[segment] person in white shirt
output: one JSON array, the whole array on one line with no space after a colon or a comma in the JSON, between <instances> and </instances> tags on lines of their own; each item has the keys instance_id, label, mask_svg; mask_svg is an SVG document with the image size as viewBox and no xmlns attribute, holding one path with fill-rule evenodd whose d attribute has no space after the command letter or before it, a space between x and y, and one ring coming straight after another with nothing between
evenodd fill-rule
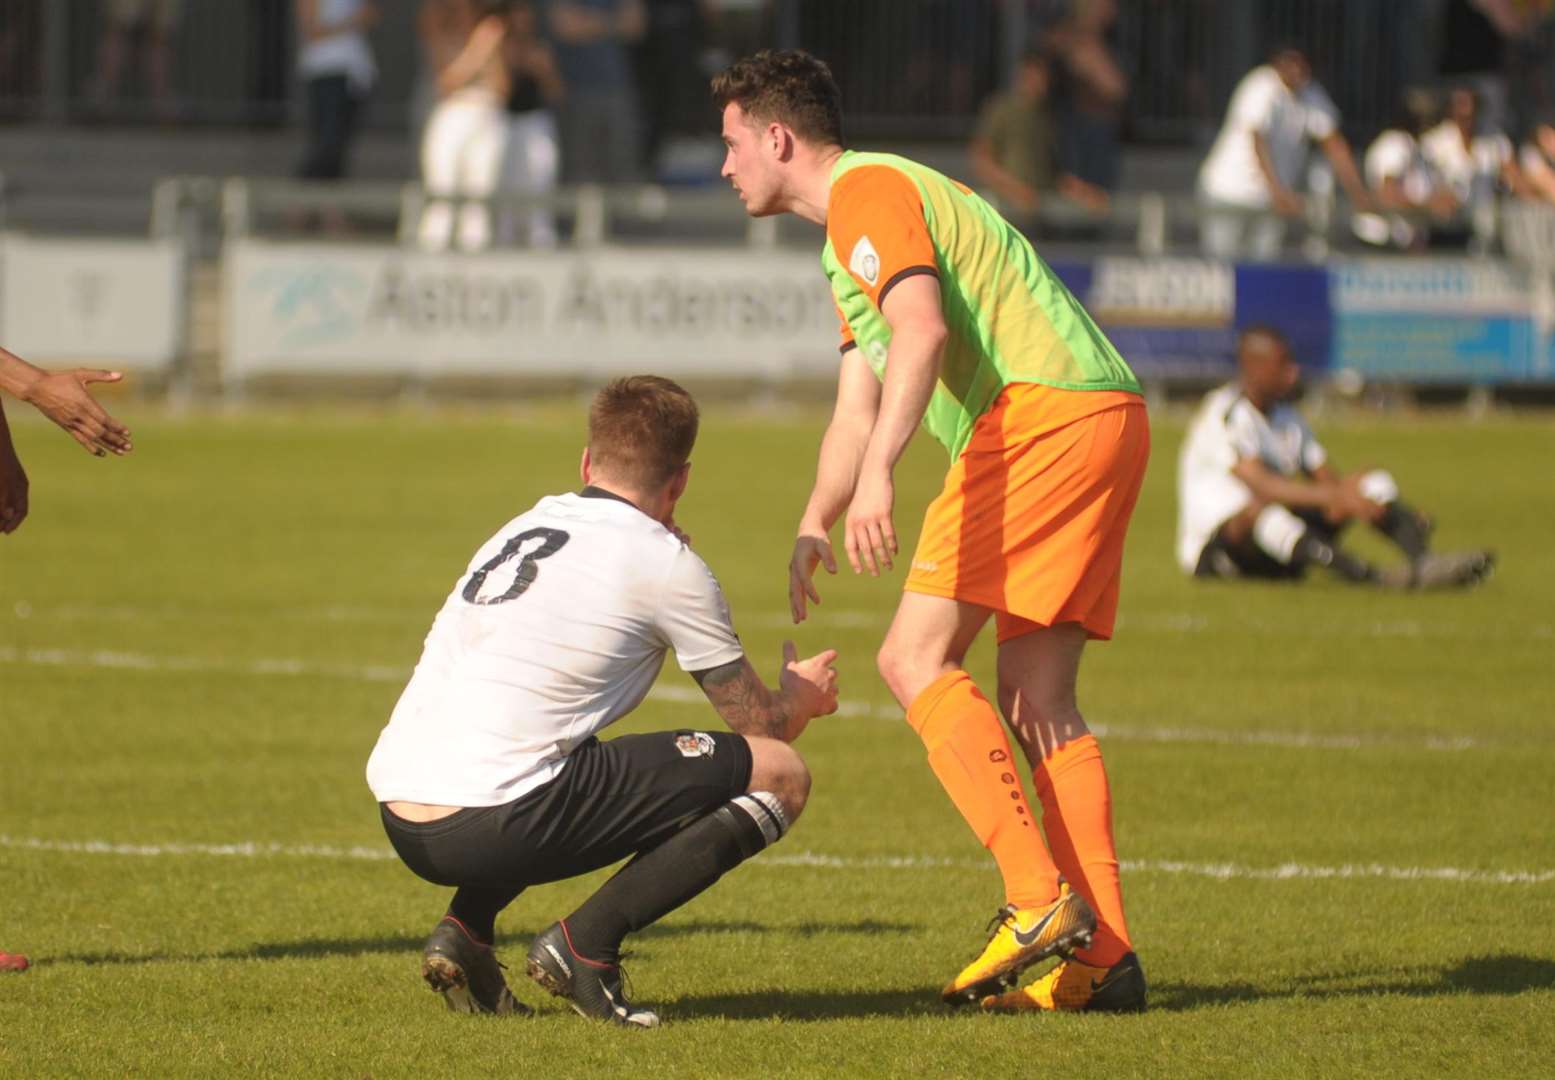
<instances>
[{"instance_id":1,"label":"person in white shirt","mask_svg":"<svg viewBox=\"0 0 1555 1080\"><path fill-rule=\"evenodd\" d=\"M1527 197L1555 204L1555 114L1543 116L1535 122L1522 148L1519 163L1525 183Z\"/></svg>"},{"instance_id":2,"label":"person in white shirt","mask_svg":"<svg viewBox=\"0 0 1555 1080\"><path fill-rule=\"evenodd\" d=\"M1301 375L1284 334L1274 327L1259 324L1243 331L1238 344L1239 379L1208 394L1194 417L1179 455L1177 560L1182 570L1198 578L1301 580L1311 564L1325 567L1347 582L1395 588L1426 588L1476 584L1490 574L1495 559L1483 549L1442 555L1429 551L1432 521L1401 500L1397 482L1389 472L1374 467L1342 475L1290 400ZM1379 568L1342 549L1338 541L1344 526L1357 521L1372 525L1405 553L1405 565Z\"/></svg>"},{"instance_id":3,"label":"person in white shirt","mask_svg":"<svg viewBox=\"0 0 1555 1080\"><path fill-rule=\"evenodd\" d=\"M811 778L792 744L814 717L835 712L838 694L832 649L802 661L787 642L777 690L768 689L745 656L717 581L674 524L674 510L687 485L697 422L695 401L671 380L641 375L609 383L593 400L582 467L583 492L545 498L502 528L478 550L435 619L419 662L368 762L367 777L392 844L409 869L428 881L458 889L423 951L423 977L458 1012L521 1013L492 953L495 917L526 887L585 874L630 856L636 856L579 908L535 937L527 958L528 975L583 1015L631 1026L656 1027L657 1015L625 1000L619 964L621 940L701 893L735 866L780 838L804 809ZM596 734L641 704L671 650L733 733L686 729L600 741Z\"/></svg>"},{"instance_id":4,"label":"person in white shirt","mask_svg":"<svg viewBox=\"0 0 1555 1080\"><path fill-rule=\"evenodd\" d=\"M377 6L367 0L298 0L296 9L300 42L297 65L307 91L308 142L299 177L312 180L337 180L344 175L348 147L357 130L361 106L376 80L377 70L366 34L380 20Z\"/></svg>"},{"instance_id":5,"label":"person in white shirt","mask_svg":"<svg viewBox=\"0 0 1555 1080\"><path fill-rule=\"evenodd\" d=\"M1357 235L1369 244L1409 250L1423 247L1430 221L1447 222L1458 212L1459 202L1421 149L1420 136L1433 125L1440 111L1431 92L1419 89L1406 91L1401 97L1399 113L1393 126L1381 132L1368 148L1363 160L1364 175L1378 212L1356 214L1352 224Z\"/></svg>"},{"instance_id":6,"label":"person in white shirt","mask_svg":"<svg viewBox=\"0 0 1555 1080\"><path fill-rule=\"evenodd\" d=\"M1339 130L1339 113L1326 93L1313 79L1309 59L1299 47L1285 44L1274 51L1268 63L1249 72L1234 90L1223 126L1198 174L1198 197L1205 210L1201 237L1206 252L1222 259L1246 255L1263 260L1278 256L1288 218L1300 217L1305 208L1298 192L1307 178L1311 145L1319 145L1356 209L1369 210L1370 199L1356 169L1348 142Z\"/></svg>"},{"instance_id":7,"label":"person in white shirt","mask_svg":"<svg viewBox=\"0 0 1555 1080\"><path fill-rule=\"evenodd\" d=\"M1443 178L1449 189L1469 214L1492 205L1501 191L1523 194L1525 188L1512 142L1503 132L1484 129L1481 123L1479 93L1471 88L1459 87L1450 92L1446 118L1422 136L1421 145L1425 157Z\"/></svg>"}]
</instances>

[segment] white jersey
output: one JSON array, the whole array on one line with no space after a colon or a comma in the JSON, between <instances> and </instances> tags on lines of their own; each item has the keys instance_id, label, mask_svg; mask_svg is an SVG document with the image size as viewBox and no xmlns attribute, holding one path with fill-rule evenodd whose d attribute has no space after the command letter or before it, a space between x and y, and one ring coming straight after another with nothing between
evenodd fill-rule
<instances>
[{"instance_id":1,"label":"white jersey","mask_svg":"<svg viewBox=\"0 0 1555 1080\"><path fill-rule=\"evenodd\" d=\"M1249 504L1253 493L1231 471L1240 461L1257 459L1272 471L1287 476L1299 476L1322 467L1328 456L1298 411L1286 403L1277 404L1267 415L1254 406L1234 383L1215 389L1206 397L1190 425L1179 456L1177 561L1184 571L1192 574L1203 550L1219 527Z\"/></svg>"},{"instance_id":2,"label":"white jersey","mask_svg":"<svg viewBox=\"0 0 1555 1080\"><path fill-rule=\"evenodd\" d=\"M701 671L735 661L743 655L721 588L703 560L658 522L623 500L592 491L544 498L530 511L512 520L480 548L434 620L423 654L368 762L366 780L378 800L470 807L505 804L553 778L574 748L642 703L671 648L684 671Z\"/></svg>"},{"instance_id":3,"label":"white jersey","mask_svg":"<svg viewBox=\"0 0 1555 1080\"><path fill-rule=\"evenodd\" d=\"M1267 207L1270 203L1269 187L1258 161L1253 139L1254 133L1264 136L1274 173L1287 189L1300 189L1305 174L1311 142L1324 140L1337 131L1339 113L1322 87L1312 80L1293 92L1271 66L1256 67L1243 78L1232 95L1225 122L1199 172L1199 193L1211 201L1252 208Z\"/></svg>"},{"instance_id":4,"label":"white jersey","mask_svg":"<svg viewBox=\"0 0 1555 1080\"><path fill-rule=\"evenodd\" d=\"M1432 128L1421 137L1421 146L1425 155L1460 201L1466 203L1491 195L1500 186L1503 170L1515 159L1515 151L1510 139L1503 134L1491 132L1476 134L1466 145L1458 126L1448 119Z\"/></svg>"}]
</instances>

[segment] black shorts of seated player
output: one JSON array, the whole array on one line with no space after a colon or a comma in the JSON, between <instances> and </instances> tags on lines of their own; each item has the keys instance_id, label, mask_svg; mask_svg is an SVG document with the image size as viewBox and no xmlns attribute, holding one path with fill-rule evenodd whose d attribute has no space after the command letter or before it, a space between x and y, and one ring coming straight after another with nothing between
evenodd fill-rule
<instances>
[{"instance_id":1,"label":"black shorts of seated player","mask_svg":"<svg viewBox=\"0 0 1555 1080\"><path fill-rule=\"evenodd\" d=\"M428 824L410 822L380 808L390 843L409 869L431 883L460 888L449 911L488 941L496 913L526 887L577 877L655 847L684 826L746 792L752 768L752 753L744 737L726 732L682 731L586 740L569 757L557 777L514 801L493 807L467 808Z\"/></svg>"},{"instance_id":2,"label":"black shorts of seated player","mask_svg":"<svg viewBox=\"0 0 1555 1080\"><path fill-rule=\"evenodd\" d=\"M1235 579L1239 578L1278 581L1299 581L1304 579L1309 565L1308 559L1294 559L1289 563L1282 563L1263 551L1250 539L1239 544L1228 537L1226 527L1222 526L1205 546L1194 571L1194 576L1200 578ZM1325 544L1332 545L1337 541L1340 530L1333 527L1319 511L1298 508L1292 512L1304 522L1310 535Z\"/></svg>"}]
</instances>

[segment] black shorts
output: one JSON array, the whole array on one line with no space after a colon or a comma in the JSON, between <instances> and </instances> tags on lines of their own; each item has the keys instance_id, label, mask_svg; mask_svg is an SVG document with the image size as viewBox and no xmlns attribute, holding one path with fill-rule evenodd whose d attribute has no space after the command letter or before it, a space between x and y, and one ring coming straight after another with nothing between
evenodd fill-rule
<instances>
[{"instance_id":1,"label":"black shorts","mask_svg":"<svg viewBox=\"0 0 1555 1080\"><path fill-rule=\"evenodd\" d=\"M1249 540L1242 544L1233 544L1225 538L1223 525L1203 548L1194 571L1194 577L1231 579L1244 578L1263 580L1298 581L1305 578L1306 564L1298 560L1283 565ZM1337 539L1338 531L1324 517L1320 511L1302 508L1291 511L1303 520L1312 534L1331 544Z\"/></svg>"},{"instance_id":2,"label":"black shorts","mask_svg":"<svg viewBox=\"0 0 1555 1080\"><path fill-rule=\"evenodd\" d=\"M408 822L381 806L382 820L394 850L414 873L433 884L514 890L582 875L656 846L688 824L747 791L752 769L752 751L743 736L725 732L684 731L624 736L607 741L591 738L570 754L558 776L508 804L463 810L429 823Z\"/></svg>"}]
</instances>

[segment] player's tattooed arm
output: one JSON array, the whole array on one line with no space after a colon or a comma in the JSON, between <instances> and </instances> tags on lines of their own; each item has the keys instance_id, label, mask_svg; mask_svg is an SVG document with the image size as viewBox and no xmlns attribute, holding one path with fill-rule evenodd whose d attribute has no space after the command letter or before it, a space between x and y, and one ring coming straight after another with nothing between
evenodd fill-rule
<instances>
[{"instance_id":1,"label":"player's tattooed arm","mask_svg":"<svg viewBox=\"0 0 1555 1080\"><path fill-rule=\"evenodd\" d=\"M837 676L832 664L837 654L831 649L801 662L792 643L784 643L784 663L777 691L768 688L746 657L693 674L713 705L730 729L739 734L772 738L787 742L796 740L812 718L834 712L837 705Z\"/></svg>"}]
</instances>

